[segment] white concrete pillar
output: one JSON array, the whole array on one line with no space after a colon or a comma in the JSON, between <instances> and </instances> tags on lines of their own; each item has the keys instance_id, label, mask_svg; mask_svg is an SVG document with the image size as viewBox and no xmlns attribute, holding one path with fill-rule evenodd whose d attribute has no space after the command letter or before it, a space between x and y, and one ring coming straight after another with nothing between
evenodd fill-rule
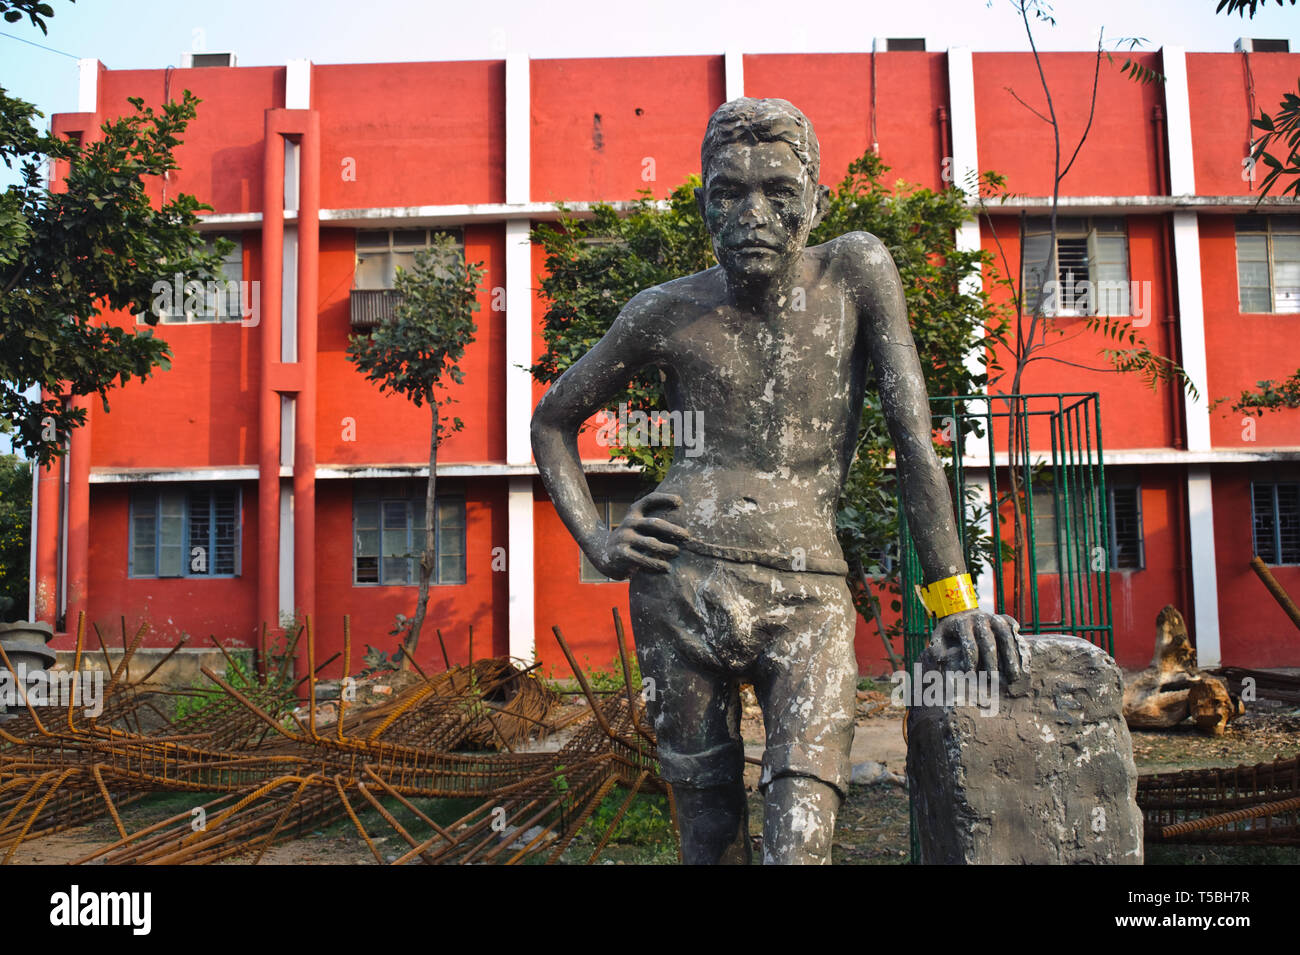
<instances>
[{"instance_id":1,"label":"white concrete pillar","mask_svg":"<svg viewBox=\"0 0 1300 955\"><path fill-rule=\"evenodd\" d=\"M728 101L744 96L744 80L743 53L738 50L729 50L724 53L725 97Z\"/></svg>"},{"instance_id":2,"label":"white concrete pillar","mask_svg":"<svg viewBox=\"0 0 1300 955\"><path fill-rule=\"evenodd\" d=\"M1183 367L1200 394L1199 399L1184 398L1188 451L1207 451L1212 448L1208 399L1208 376L1198 216L1194 211L1173 212L1173 278L1178 305L1180 346ZM1218 608L1211 467L1207 465L1189 466L1187 478L1188 521L1195 630L1194 637L1201 666L1214 666L1220 662L1220 625ZM1185 50L1179 47L1163 48L1164 87L1171 195L1194 195L1196 191Z\"/></svg>"},{"instance_id":3,"label":"white concrete pillar","mask_svg":"<svg viewBox=\"0 0 1300 955\"><path fill-rule=\"evenodd\" d=\"M505 222L506 318L506 463L525 466L531 463L530 422L533 408L531 375L526 369L532 364L533 346L531 223L526 217ZM535 657L535 565L533 519L533 478L525 475L508 479L508 543L507 552L509 655L531 662ZM506 57L506 188L506 203L529 203L531 196L530 139L531 135L530 72L528 55L517 52Z\"/></svg>"}]
</instances>

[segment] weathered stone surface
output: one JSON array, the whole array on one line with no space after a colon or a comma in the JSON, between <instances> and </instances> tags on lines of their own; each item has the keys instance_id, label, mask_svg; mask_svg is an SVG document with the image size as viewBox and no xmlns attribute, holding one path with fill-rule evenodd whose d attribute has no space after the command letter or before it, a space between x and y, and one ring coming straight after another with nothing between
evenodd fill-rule
<instances>
[{"instance_id":1,"label":"weathered stone surface","mask_svg":"<svg viewBox=\"0 0 1300 955\"><path fill-rule=\"evenodd\" d=\"M1024 636L1032 659L1028 676L1016 686L1001 688L997 706L919 706L909 710L907 773L916 808L922 862L957 864L1054 864L1059 863L1142 864L1142 818L1135 799L1137 777L1129 731L1122 714L1123 674L1107 653L1079 638L1054 634ZM939 669L929 649L922 656L923 670Z\"/></svg>"}]
</instances>

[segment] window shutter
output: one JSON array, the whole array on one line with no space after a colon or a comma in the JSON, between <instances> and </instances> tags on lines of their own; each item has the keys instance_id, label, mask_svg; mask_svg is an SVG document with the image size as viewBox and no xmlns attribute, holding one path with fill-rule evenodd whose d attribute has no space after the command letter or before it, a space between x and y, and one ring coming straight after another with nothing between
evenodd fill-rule
<instances>
[{"instance_id":1,"label":"window shutter","mask_svg":"<svg viewBox=\"0 0 1300 955\"><path fill-rule=\"evenodd\" d=\"M183 492L175 491L165 491L160 494L159 515L157 574L160 577L175 577L184 575L185 561L185 497Z\"/></svg>"},{"instance_id":2,"label":"window shutter","mask_svg":"<svg viewBox=\"0 0 1300 955\"><path fill-rule=\"evenodd\" d=\"M1089 278L1093 285L1093 299L1090 310L1092 314L1112 316L1127 316L1132 314L1130 298L1127 239L1124 234L1102 234L1095 229L1089 233Z\"/></svg>"},{"instance_id":3,"label":"window shutter","mask_svg":"<svg viewBox=\"0 0 1300 955\"><path fill-rule=\"evenodd\" d=\"M1240 311L1244 313L1264 313L1272 310L1268 258L1268 237L1263 234L1244 234L1238 231L1236 241Z\"/></svg>"},{"instance_id":4,"label":"window shutter","mask_svg":"<svg viewBox=\"0 0 1300 955\"><path fill-rule=\"evenodd\" d=\"M157 575L157 520L158 500L157 493L153 491L135 493L132 497L131 511L132 527L132 540L131 561L129 572L131 576L150 577Z\"/></svg>"},{"instance_id":5,"label":"window shutter","mask_svg":"<svg viewBox=\"0 0 1300 955\"><path fill-rule=\"evenodd\" d=\"M1280 313L1300 313L1300 235L1275 233L1272 237L1274 296L1273 311Z\"/></svg>"}]
</instances>

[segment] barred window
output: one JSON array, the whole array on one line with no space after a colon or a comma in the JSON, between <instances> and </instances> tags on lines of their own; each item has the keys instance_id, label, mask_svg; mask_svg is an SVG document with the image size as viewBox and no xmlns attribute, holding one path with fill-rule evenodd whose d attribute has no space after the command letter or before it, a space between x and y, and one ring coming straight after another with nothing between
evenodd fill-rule
<instances>
[{"instance_id":1,"label":"barred window","mask_svg":"<svg viewBox=\"0 0 1300 955\"><path fill-rule=\"evenodd\" d=\"M1120 486L1107 487L1110 530L1110 569L1140 569L1144 567L1144 546L1140 486Z\"/></svg>"},{"instance_id":2,"label":"barred window","mask_svg":"<svg viewBox=\"0 0 1300 955\"><path fill-rule=\"evenodd\" d=\"M1245 313L1300 313L1300 216L1255 215L1238 217L1236 221L1236 241L1240 312Z\"/></svg>"},{"instance_id":3,"label":"barred window","mask_svg":"<svg viewBox=\"0 0 1300 955\"><path fill-rule=\"evenodd\" d=\"M1267 565L1300 564L1300 483L1267 483L1257 482L1252 484L1253 533L1254 551Z\"/></svg>"},{"instance_id":4,"label":"barred window","mask_svg":"<svg viewBox=\"0 0 1300 955\"><path fill-rule=\"evenodd\" d=\"M359 584L407 585L418 583L426 536L426 505L424 487L413 485L383 489L370 488L358 490L354 498L354 583ZM463 496L439 495L436 502L435 553L433 584L460 584L466 582L465 503Z\"/></svg>"},{"instance_id":5,"label":"barred window","mask_svg":"<svg viewBox=\"0 0 1300 955\"><path fill-rule=\"evenodd\" d=\"M240 572L241 496L238 488L166 486L158 488L139 489L132 494L130 512L130 545L128 575L132 577L209 577L238 576Z\"/></svg>"}]
</instances>

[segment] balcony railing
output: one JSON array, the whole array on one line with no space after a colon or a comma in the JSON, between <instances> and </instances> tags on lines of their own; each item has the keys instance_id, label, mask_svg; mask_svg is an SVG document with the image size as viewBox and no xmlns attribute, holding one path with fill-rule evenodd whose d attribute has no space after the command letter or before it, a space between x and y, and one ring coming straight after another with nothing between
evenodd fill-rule
<instances>
[{"instance_id":1,"label":"balcony railing","mask_svg":"<svg viewBox=\"0 0 1300 955\"><path fill-rule=\"evenodd\" d=\"M353 289L350 293L350 324L353 329L372 328L392 319L396 308L401 299L399 293L391 289Z\"/></svg>"}]
</instances>

